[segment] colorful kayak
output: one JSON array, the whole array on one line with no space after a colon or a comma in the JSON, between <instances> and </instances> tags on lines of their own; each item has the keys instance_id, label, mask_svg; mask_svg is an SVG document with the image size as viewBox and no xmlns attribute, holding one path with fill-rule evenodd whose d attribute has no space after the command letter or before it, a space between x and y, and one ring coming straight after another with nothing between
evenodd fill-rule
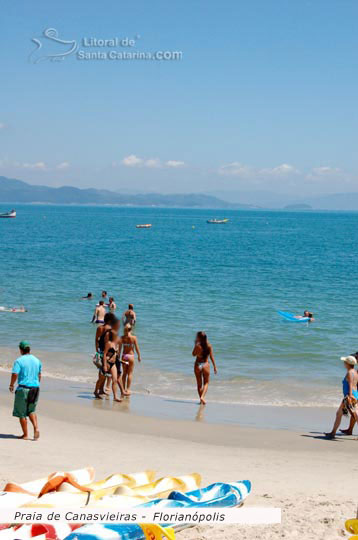
<instances>
[{"instance_id":1,"label":"colorful kayak","mask_svg":"<svg viewBox=\"0 0 358 540\"><path fill-rule=\"evenodd\" d=\"M293 313L282 311L278 311L278 312L282 317L291 322L301 323L304 322L309 322L311 318L307 317L301 317L293 314Z\"/></svg>"},{"instance_id":2,"label":"colorful kayak","mask_svg":"<svg viewBox=\"0 0 358 540\"><path fill-rule=\"evenodd\" d=\"M251 484L248 480L230 483L216 483L204 488L185 493L181 493L176 491L170 493L167 499L156 499L140 506L142 507L157 506L161 508L186 507L200 507L204 508L219 507L235 507L240 506L249 494L251 490ZM85 525L69 535L65 540L143 540L146 538L140 525L134 524L127 525L115 524L90 524ZM173 526L174 531L183 528L183 525L177 527Z\"/></svg>"},{"instance_id":3,"label":"colorful kayak","mask_svg":"<svg viewBox=\"0 0 358 540\"><path fill-rule=\"evenodd\" d=\"M251 491L250 481L227 483L215 483L198 490L201 480L200 474L194 473L178 477L168 476L154 481L155 471L147 471L131 474L116 473L99 481L94 482L94 468L88 467L70 472L56 472L45 478L21 484L8 483L0 494L0 507L51 507L79 507L84 506L98 508L141 507L156 506L165 508L174 507L178 508L198 506L203 507L231 507L240 506ZM185 524L172 527L167 523L163 529L160 525L142 524L90 524L86 525L58 524L52 526L40 523L32 525L26 524L17 526L3 525L0 529L0 540L27 540L34 538L41 540L158 540L164 537L175 540L175 532L189 526Z\"/></svg>"}]
</instances>

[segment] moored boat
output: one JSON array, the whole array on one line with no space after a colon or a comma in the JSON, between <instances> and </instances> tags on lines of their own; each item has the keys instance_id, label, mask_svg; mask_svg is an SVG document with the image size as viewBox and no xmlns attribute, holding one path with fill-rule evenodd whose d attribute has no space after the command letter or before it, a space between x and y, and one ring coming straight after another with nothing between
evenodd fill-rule
<instances>
[{"instance_id":1,"label":"moored boat","mask_svg":"<svg viewBox=\"0 0 358 540\"><path fill-rule=\"evenodd\" d=\"M0 214L0 218L16 218L16 212L15 210L11 210L10 212Z\"/></svg>"},{"instance_id":2,"label":"moored boat","mask_svg":"<svg viewBox=\"0 0 358 540\"><path fill-rule=\"evenodd\" d=\"M227 218L223 219L220 219L222 220L216 219L211 219L207 220L207 223L212 224L223 224L228 222L230 220Z\"/></svg>"}]
</instances>

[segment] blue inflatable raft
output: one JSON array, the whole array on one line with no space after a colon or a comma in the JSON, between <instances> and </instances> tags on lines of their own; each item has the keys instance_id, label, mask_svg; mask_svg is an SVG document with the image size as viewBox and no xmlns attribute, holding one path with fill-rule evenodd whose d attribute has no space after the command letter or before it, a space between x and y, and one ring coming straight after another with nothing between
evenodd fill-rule
<instances>
[{"instance_id":1,"label":"blue inflatable raft","mask_svg":"<svg viewBox=\"0 0 358 540\"><path fill-rule=\"evenodd\" d=\"M285 319L288 321L293 322L300 323L304 322L305 323L310 321L310 319L309 317L305 317L297 318L293 313L282 311L278 311L279 315L280 315Z\"/></svg>"}]
</instances>

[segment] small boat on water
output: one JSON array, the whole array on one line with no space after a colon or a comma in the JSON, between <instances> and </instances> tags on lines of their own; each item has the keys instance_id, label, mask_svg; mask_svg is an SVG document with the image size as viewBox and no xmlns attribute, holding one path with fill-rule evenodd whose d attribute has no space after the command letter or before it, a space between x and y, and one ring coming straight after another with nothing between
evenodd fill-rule
<instances>
[{"instance_id":1,"label":"small boat on water","mask_svg":"<svg viewBox=\"0 0 358 540\"><path fill-rule=\"evenodd\" d=\"M151 228L152 226L152 224L140 224L136 225L136 228Z\"/></svg>"},{"instance_id":2,"label":"small boat on water","mask_svg":"<svg viewBox=\"0 0 358 540\"><path fill-rule=\"evenodd\" d=\"M207 223L210 224L224 224L230 221L228 220L230 219L226 218L224 219L219 220L217 219L211 219L207 220Z\"/></svg>"},{"instance_id":3,"label":"small boat on water","mask_svg":"<svg viewBox=\"0 0 358 540\"><path fill-rule=\"evenodd\" d=\"M0 214L0 218L16 218L16 212L15 210L11 210L10 212Z\"/></svg>"}]
</instances>

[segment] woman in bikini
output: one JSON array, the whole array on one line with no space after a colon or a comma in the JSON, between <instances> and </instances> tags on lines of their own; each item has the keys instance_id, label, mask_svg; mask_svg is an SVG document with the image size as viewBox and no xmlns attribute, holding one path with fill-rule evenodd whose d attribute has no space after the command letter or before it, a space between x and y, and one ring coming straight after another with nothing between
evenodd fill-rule
<instances>
[{"instance_id":1,"label":"woman in bikini","mask_svg":"<svg viewBox=\"0 0 358 540\"><path fill-rule=\"evenodd\" d=\"M112 382L112 388L114 401L121 403L122 399L118 397L117 390L117 386L119 386L121 391L121 395L125 394L122 384L120 373L121 369L121 364L119 360L119 354L118 347L119 339L117 333L112 329L109 334L108 340L105 346L103 357L103 365L102 372L104 376L110 374Z\"/></svg>"},{"instance_id":2,"label":"woman in bikini","mask_svg":"<svg viewBox=\"0 0 358 540\"><path fill-rule=\"evenodd\" d=\"M197 358L194 365L194 372L196 377L198 394L202 405L206 405L205 396L208 389L210 377L210 369L209 356L214 367L214 373L217 374L217 369L211 344L209 343L206 334L201 331L197 333L194 348L191 354Z\"/></svg>"},{"instance_id":3,"label":"woman in bikini","mask_svg":"<svg viewBox=\"0 0 358 540\"><path fill-rule=\"evenodd\" d=\"M110 379L104 375L102 371L103 363L103 355L106 343L108 340L109 334L112 329L118 333L120 321L111 313L106 313L104 320L104 324L97 327L95 338L95 345L96 353L95 357L93 361L94 365L99 369L98 375L98 379L96 383L94 394L96 398L100 398L100 394L106 393L104 389L105 381Z\"/></svg>"},{"instance_id":4,"label":"woman in bikini","mask_svg":"<svg viewBox=\"0 0 358 540\"><path fill-rule=\"evenodd\" d=\"M140 350L138 344L137 337L131 334L132 327L130 324L126 324L124 328L124 332L123 336L119 338L118 344L119 348L118 353L120 357L122 351L123 373L123 387L126 395L130 395L130 386L131 388L133 374L135 357L135 350L138 356L138 361L141 362L141 357Z\"/></svg>"}]
</instances>

